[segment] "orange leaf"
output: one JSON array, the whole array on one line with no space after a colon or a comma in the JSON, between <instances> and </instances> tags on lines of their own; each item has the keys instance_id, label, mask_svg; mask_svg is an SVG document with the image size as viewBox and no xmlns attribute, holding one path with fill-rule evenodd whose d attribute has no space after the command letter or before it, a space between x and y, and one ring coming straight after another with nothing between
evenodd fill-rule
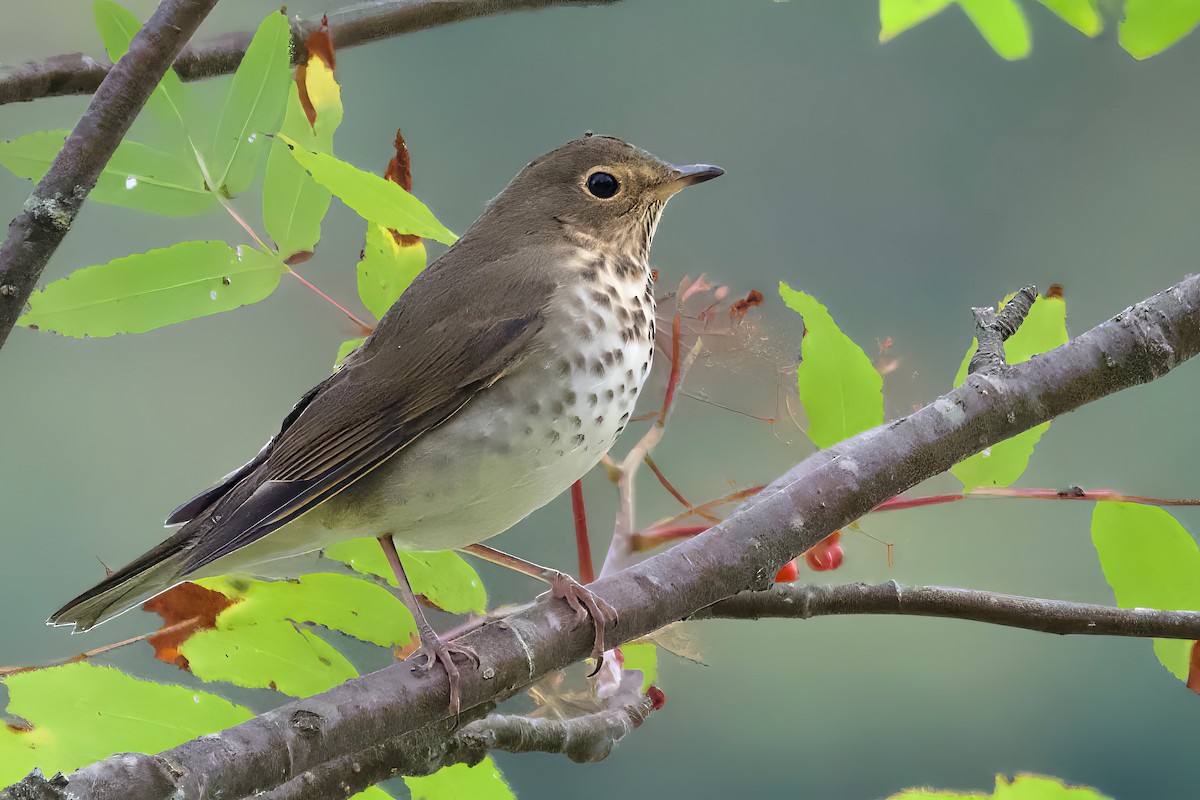
<instances>
[{"instance_id":1,"label":"orange leaf","mask_svg":"<svg viewBox=\"0 0 1200 800\"><path fill-rule=\"evenodd\" d=\"M408 192L412 192L411 162L408 148L400 130L398 128L394 143L396 154L390 161L384 174L385 179L395 183ZM414 245L420 241L420 237L408 234L401 234L394 230L390 230L398 245L409 246Z\"/></svg>"},{"instance_id":2,"label":"orange leaf","mask_svg":"<svg viewBox=\"0 0 1200 800\"><path fill-rule=\"evenodd\" d=\"M196 632L216 628L216 617L224 610L237 602L216 591L210 590L190 582L185 582L152 598L143 604L143 609L158 614L165 622L158 632L148 637L147 641L155 648L155 655L159 660L176 665L185 670L189 669L188 661L179 651L179 647Z\"/></svg>"},{"instance_id":3,"label":"orange leaf","mask_svg":"<svg viewBox=\"0 0 1200 800\"><path fill-rule=\"evenodd\" d=\"M308 63L297 66L295 75L300 101L310 125L315 128L317 113L316 109L309 95L307 76L308 66L315 57L331 74L335 68L335 58L332 40L329 32L327 16L323 16L321 27L310 35L306 44L309 57Z\"/></svg>"}]
</instances>

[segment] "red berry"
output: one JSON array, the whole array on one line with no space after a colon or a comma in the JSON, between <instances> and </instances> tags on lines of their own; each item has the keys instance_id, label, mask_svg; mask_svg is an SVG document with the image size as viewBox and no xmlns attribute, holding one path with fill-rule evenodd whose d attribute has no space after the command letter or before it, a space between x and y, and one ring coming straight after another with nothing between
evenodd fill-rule
<instances>
[{"instance_id":1,"label":"red berry","mask_svg":"<svg viewBox=\"0 0 1200 800\"><path fill-rule=\"evenodd\" d=\"M805 558L808 565L813 571L826 571L838 569L843 563L844 552L839 542L840 538L840 531L836 531L805 553Z\"/></svg>"},{"instance_id":2,"label":"red berry","mask_svg":"<svg viewBox=\"0 0 1200 800\"><path fill-rule=\"evenodd\" d=\"M665 694L655 684L648 687L646 694L651 702L651 709L655 711L661 710L665 704Z\"/></svg>"},{"instance_id":3,"label":"red berry","mask_svg":"<svg viewBox=\"0 0 1200 800\"><path fill-rule=\"evenodd\" d=\"M775 583L788 583L796 581L798 577L798 566L796 560L794 559L784 565L778 572L775 578Z\"/></svg>"}]
</instances>

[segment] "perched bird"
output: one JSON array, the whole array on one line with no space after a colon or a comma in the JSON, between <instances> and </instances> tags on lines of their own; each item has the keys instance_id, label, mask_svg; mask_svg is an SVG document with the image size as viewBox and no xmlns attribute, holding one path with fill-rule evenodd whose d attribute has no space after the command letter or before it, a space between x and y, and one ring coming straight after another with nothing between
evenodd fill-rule
<instances>
[{"instance_id":1,"label":"perched bird","mask_svg":"<svg viewBox=\"0 0 1200 800\"><path fill-rule=\"evenodd\" d=\"M251 461L173 511L166 524L185 523L174 535L56 611L48 623L85 630L187 579L250 571L254 565L323 548L340 540L376 535L396 573L402 598L418 623L425 669L441 662L449 675L452 708L460 703L455 655L478 662L468 648L436 637L410 588L396 550L460 549L543 580L583 618L590 613L596 628L594 656L603 653L605 627L615 621L611 607L570 577L477 544L507 529L554 498L599 462L625 426L650 369L655 335L655 295L647 252L665 204L680 189L724 174L713 165L673 166L617 138L586 135L540 157L525 167L458 241L414 280L364 343L338 370L304 395L283 421L281 429Z\"/></svg>"}]
</instances>

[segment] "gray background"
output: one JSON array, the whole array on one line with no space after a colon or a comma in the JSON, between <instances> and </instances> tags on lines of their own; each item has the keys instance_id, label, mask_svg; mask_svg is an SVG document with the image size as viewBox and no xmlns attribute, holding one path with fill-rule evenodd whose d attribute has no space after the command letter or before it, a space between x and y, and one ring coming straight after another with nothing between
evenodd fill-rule
<instances>
[{"instance_id":1,"label":"gray background","mask_svg":"<svg viewBox=\"0 0 1200 800\"><path fill-rule=\"evenodd\" d=\"M766 324L790 331L773 286L780 278L817 295L864 347L890 335L901 367L888 380L890 415L946 390L970 336L968 309L1027 283L1064 283L1075 333L1193 271L1197 239L1200 38L1140 64L1118 49L1112 31L1092 42L1030 2L1034 55L1009 64L990 51L957 8L882 46L873 3L661 0L590 9L556 9L454 25L340 53L346 112L337 153L364 168L383 169L396 125L402 126L413 150L416 191L452 229L461 231L528 159L590 128L623 136L670 160L718 162L729 175L673 202L658 235L653 260L672 279L704 272L741 290L764 289ZM1200 701L1157 665L1148 642L1059 638L941 620L843 618L807 622L713 623L698 629L707 668L665 657L660 678L669 704L602 765L578 767L557 756L499 757L520 797L792 795L877 798L912 784L985 789L996 772L1039 771L1094 785L1120 798L1195 796L1194 737ZM40 626L49 611L101 576L96 556L115 566L159 541L165 511L253 453L302 391L326 374L339 341L351 334L338 316L293 280L258 306L141 336L82 342L18 330L0 355L0 400L10 427L0 434L3 557L0 568L0 664L46 661L147 629L148 618L131 615L82 638ZM1100 602L1112 601L1090 544L1085 504L979 501L868 519L865 530L896 545L894 568L871 539L848 532L842 580L932 582ZM1055 422L1021 485L1105 488L1163 496L1196 496L1194 403L1200 372L1190 366L1158 383L1120 395ZM807 452L791 432L684 400L658 456L671 478L693 499L770 478ZM170 221L90 203L45 273L49 280L91 263L190 238L240 238L228 217ZM0 58L8 64L67 50L101 53L87 3L5 1ZM363 224L336 201L318 255L304 274L350 302ZM575 564L565 498L496 541L500 546L558 566ZM773 413L770 365L707 374L704 388L761 415ZM73 124L86 101L71 97L0 109L0 137ZM252 27L273 4L220 4L201 35ZM590 512L602 539L611 519L612 491L598 474L587 481ZM647 483L640 494L643 524L674 511L670 498ZM0 173L0 205L6 218L17 211L30 185ZM117 658L134 673L175 680L180 674L137 653ZM486 571L500 599L528 598L531 585ZM306 0L288 9L308 16L325 8ZM942 477L925 489L953 492L956 482ZM141 0L130 5L143 18L154 4Z\"/></svg>"}]
</instances>

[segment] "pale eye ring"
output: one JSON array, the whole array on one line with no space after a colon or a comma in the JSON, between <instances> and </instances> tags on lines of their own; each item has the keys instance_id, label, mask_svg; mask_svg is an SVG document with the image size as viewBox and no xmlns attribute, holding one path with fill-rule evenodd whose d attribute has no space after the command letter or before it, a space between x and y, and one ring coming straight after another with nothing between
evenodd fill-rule
<instances>
[{"instance_id":1,"label":"pale eye ring","mask_svg":"<svg viewBox=\"0 0 1200 800\"><path fill-rule=\"evenodd\" d=\"M585 183L588 192L599 199L609 199L616 195L620 189L620 185L617 179L609 173L601 171L597 171L588 176Z\"/></svg>"}]
</instances>

